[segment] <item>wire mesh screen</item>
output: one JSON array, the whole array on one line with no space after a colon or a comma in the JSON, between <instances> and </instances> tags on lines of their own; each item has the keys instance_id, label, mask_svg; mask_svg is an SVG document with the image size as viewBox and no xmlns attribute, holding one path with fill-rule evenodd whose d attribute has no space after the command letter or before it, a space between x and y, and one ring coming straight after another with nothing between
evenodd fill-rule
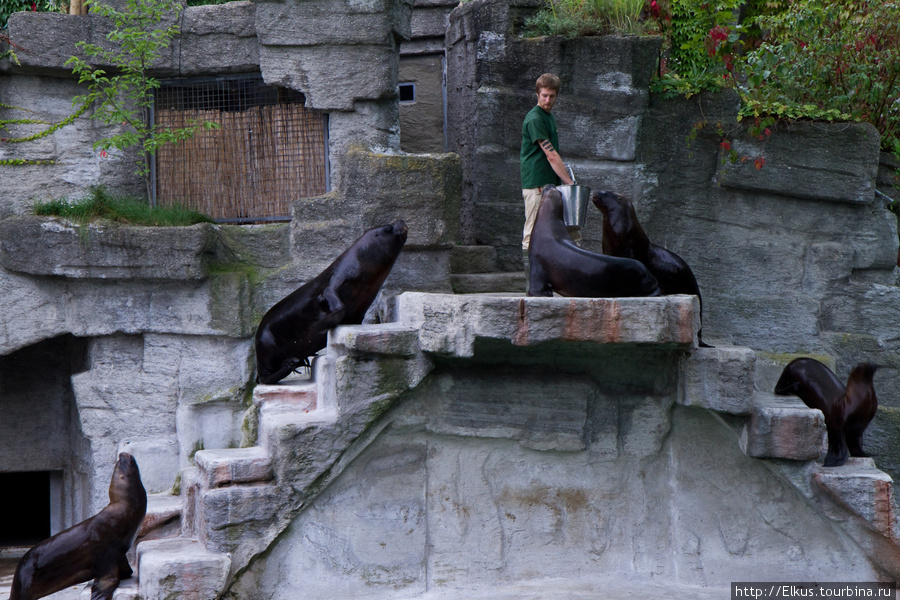
<instances>
[{"instance_id":1,"label":"wire mesh screen","mask_svg":"<svg viewBox=\"0 0 900 600\"><path fill-rule=\"evenodd\" d=\"M218 129L200 129L189 139L159 148L156 157L156 197L159 204L178 202L225 222L247 222L289 218L293 199L324 194L327 190L327 158L326 115L306 109L304 95L292 90L268 86L258 76L209 80L184 80L164 82L155 94L155 122L159 127L179 128L210 121L220 124Z\"/></svg>"}]
</instances>

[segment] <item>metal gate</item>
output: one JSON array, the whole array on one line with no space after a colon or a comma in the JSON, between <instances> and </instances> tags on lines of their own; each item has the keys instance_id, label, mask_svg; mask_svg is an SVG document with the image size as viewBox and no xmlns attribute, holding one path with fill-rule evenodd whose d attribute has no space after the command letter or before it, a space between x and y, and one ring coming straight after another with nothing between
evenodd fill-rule
<instances>
[{"instance_id":1,"label":"metal gate","mask_svg":"<svg viewBox=\"0 0 900 600\"><path fill-rule=\"evenodd\" d=\"M155 201L160 204L176 202L201 211L221 222L254 222L290 219L292 200L324 194L328 191L328 162L327 115L304 108L305 97L297 91L265 85L258 74L200 79L195 78L163 81L156 92L153 119L156 126L178 128L210 121L220 124L218 129L199 129L192 138L159 148L155 157Z\"/></svg>"}]
</instances>

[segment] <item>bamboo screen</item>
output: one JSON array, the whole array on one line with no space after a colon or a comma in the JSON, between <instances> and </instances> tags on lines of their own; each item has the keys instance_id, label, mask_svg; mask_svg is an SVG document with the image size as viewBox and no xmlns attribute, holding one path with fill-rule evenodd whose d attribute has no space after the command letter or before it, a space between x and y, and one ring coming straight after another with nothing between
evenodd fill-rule
<instances>
[{"instance_id":1,"label":"bamboo screen","mask_svg":"<svg viewBox=\"0 0 900 600\"><path fill-rule=\"evenodd\" d=\"M222 222L253 222L291 217L291 202L297 198L319 195L327 191L327 152L325 115L306 109L303 96L297 92L265 86L259 78L189 82L174 86L163 86L157 93L155 123L162 127L178 128L210 121L220 124L218 129L199 129L192 138L159 149L156 158L156 194L158 204L177 202L201 211Z\"/></svg>"}]
</instances>

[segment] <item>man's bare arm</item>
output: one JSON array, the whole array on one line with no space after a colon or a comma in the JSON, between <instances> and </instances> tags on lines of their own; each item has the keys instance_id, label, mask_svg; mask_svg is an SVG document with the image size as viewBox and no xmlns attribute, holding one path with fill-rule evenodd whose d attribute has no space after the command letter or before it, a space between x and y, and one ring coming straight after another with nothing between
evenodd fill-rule
<instances>
[{"instance_id":1,"label":"man's bare arm","mask_svg":"<svg viewBox=\"0 0 900 600\"><path fill-rule=\"evenodd\" d=\"M543 151L548 161L555 172L565 184L570 185L574 183L567 173L566 168L559 154L553 147L549 140L539 140L538 143Z\"/></svg>"}]
</instances>

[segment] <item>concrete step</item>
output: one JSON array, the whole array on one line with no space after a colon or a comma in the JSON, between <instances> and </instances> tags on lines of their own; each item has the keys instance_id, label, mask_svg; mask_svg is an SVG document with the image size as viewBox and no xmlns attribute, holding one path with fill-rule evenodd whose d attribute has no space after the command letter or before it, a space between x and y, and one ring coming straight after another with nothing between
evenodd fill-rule
<instances>
[{"instance_id":1,"label":"concrete step","mask_svg":"<svg viewBox=\"0 0 900 600\"><path fill-rule=\"evenodd\" d=\"M260 413L270 414L290 412L308 412L317 408L316 393L316 386L311 377L293 376L273 385L258 385L254 388L253 397L253 403L260 409Z\"/></svg>"},{"instance_id":2,"label":"concrete step","mask_svg":"<svg viewBox=\"0 0 900 600\"><path fill-rule=\"evenodd\" d=\"M794 396L777 396L771 393L757 392L753 397L753 408L747 423L743 427L740 437L740 446L743 452L749 456L759 458L778 458L809 461L817 459L824 449L826 431L822 412L808 408L800 399Z\"/></svg>"},{"instance_id":3,"label":"concrete step","mask_svg":"<svg viewBox=\"0 0 900 600\"><path fill-rule=\"evenodd\" d=\"M450 274L451 287L454 293L459 294L494 293L514 293L524 295L526 290L524 272L497 272L493 273L465 274Z\"/></svg>"},{"instance_id":4,"label":"concrete step","mask_svg":"<svg viewBox=\"0 0 900 600\"><path fill-rule=\"evenodd\" d=\"M179 536L181 529L181 517L183 505L182 497L166 493L158 494L149 494L146 514L138 534L138 540L158 539Z\"/></svg>"},{"instance_id":5,"label":"concrete step","mask_svg":"<svg viewBox=\"0 0 900 600\"><path fill-rule=\"evenodd\" d=\"M889 539L897 539L897 515L894 509L893 480L888 474L876 468L874 460L870 458L850 457L844 465L837 467L827 467L820 466L813 476L813 481L838 500L840 504L861 517L874 529Z\"/></svg>"},{"instance_id":6,"label":"concrete step","mask_svg":"<svg viewBox=\"0 0 900 600\"><path fill-rule=\"evenodd\" d=\"M490 273L496 270L497 266L497 257L496 250L493 246L481 245L473 246L454 246L450 254L450 274L465 274Z\"/></svg>"},{"instance_id":7,"label":"concrete step","mask_svg":"<svg viewBox=\"0 0 900 600\"><path fill-rule=\"evenodd\" d=\"M168 540L154 540L141 543L137 548L140 597L144 600L161 600L175 598L182 600L213 600L219 597L223 590L229 572L231 560L227 554L210 552L196 539L179 538Z\"/></svg>"},{"instance_id":8,"label":"concrete step","mask_svg":"<svg viewBox=\"0 0 900 600\"><path fill-rule=\"evenodd\" d=\"M211 489L230 485L262 482L271 480L273 476L270 457L267 451L263 447L256 446L247 448L233 449L203 450L196 453L194 459L197 466L201 486L205 489Z\"/></svg>"}]
</instances>

